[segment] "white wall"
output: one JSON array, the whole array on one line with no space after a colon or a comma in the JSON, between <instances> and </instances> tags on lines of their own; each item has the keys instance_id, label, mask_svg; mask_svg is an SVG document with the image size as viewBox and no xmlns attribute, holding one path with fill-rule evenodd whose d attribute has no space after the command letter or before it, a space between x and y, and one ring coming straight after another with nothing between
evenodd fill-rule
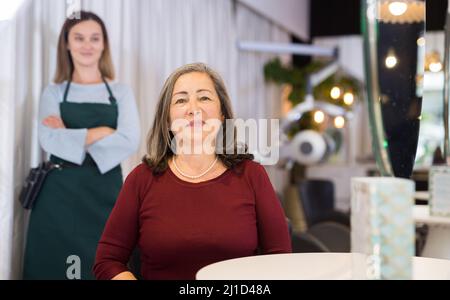
<instances>
[{"instance_id":1,"label":"white wall","mask_svg":"<svg viewBox=\"0 0 450 300\"><path fill-rule=\"evenodd\" d=\"M358 79L363 82L364 80L364 64L363 41L362 36L358 35L347 35L349 36L329 37L322 37L313 39L313 44L316 45L329 48L337 47L339 51L339 59L340 67L350 74Z\"/></svg>"},{"instance_id":2,"label":"white wall","mask_svg":"<svg viewBox=\"0 0 450 300\"><path fill-rule=\"evenodd\" d=\"M305 40L309 40L310 36L309 34L310 30L309 26L310 20L310 0L241 0L239 1L268 18L272 21L298 37Z\"/></svg>"}]
</instances>

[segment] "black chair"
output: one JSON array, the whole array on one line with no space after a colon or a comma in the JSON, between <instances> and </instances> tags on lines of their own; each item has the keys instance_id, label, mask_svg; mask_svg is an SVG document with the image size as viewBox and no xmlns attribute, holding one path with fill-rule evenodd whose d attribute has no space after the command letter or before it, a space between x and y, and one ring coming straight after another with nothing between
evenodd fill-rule
<instances>
[{"instance_id":1,"label":"black chair","mask_svg":"<svg viewBox=\"0 0 450 300\"><path fill-rule=\"evenodd\" d=\"M429 230L429 228L427 224L417 224L415 227L415 255L417 256L421 256L426 243L427 238Z\"/></svg>"},{"instance_id":2,"label":"black chair","mask_svg":"<svg viewBox=\"0 0 450 300\"><path fill-rule=\"evenodd\" d=\"M351 252L351 234L349 228L341 224L333 222L323 222L312 226L308 231L301 233L294 233L291 238L292 244L292 251L295 253L322 252Z\"/></svg>"},{"instance_id":3,"label":"black chair","mask_svg":"<svg viewBox=\"0 0 450 300\"><path fill-rule=\"evenodd\" d=\"M334 222L321 222L323 223L318 223L309 228L307 232L321 242L331 252L351 252L351 234L350 230L347 226Z\"/></svg>"},{"instance_id":4,"label":"black chair","mask_svg":"<svg viewBox=\"0 0 450 300\"><path fill-rule=\"evenodd\" d=\"M308 179L300 182L298 186L300 204L302 205L307 226L309 227L322 222L331 221L350 227L350 215L335 210L334 186L332 182L328 180L312 179Z\"/></svg>"},{"instance_id":5,"label":"black chair","mask_svg":"<svg viewBox=\"0 0 450 300\"><path fill-rule=\"evenodd\" d=\"M295 253L301 253L322 252L330 252L330 248L329 250L322 242L312 235L306 232L302 233L295 233L291 236L292 248L292 252Z\"/></svg>"},{"instance_id":6,"label":"black chair","mask_svg":"<svg viewBox=\"0 0 450 300\"><path fill-rule=\"evenodd\" d=\"M285 219L287 223L289 234L291 236L292 236L293 230L291 220L287 217L285 215ZM278 199L282 207L283 207L284 201L283 197L282 197L281 193L277 192L276 193L277 199Z\"/></svg>"}]
</instances>

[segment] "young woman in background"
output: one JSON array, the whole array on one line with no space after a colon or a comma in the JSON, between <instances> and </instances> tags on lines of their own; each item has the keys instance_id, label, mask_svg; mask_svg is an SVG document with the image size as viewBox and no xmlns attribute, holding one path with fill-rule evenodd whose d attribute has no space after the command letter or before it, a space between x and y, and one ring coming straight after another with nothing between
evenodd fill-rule
<instances>
[{"instance_id":1,"label":"young woman in background","mask_svg":"<svg viewBox=\"0 0 450 300\"><path fill-rule=\"evenodd\" d=\"M94 279L92 269L97 245L107 219L114 205L123 182L120 163L137 150L140 138L139 120L133 92L128 86L110 82L115 79L107 31L102 20L95 14L82 11L79 18L67 19L64 24L59 37L57 68L54 84L48 86L43 93L40 104L39 119L39 139L41 147L51 155L50 160L62 167L51 172L47 178L31 213L26 246L23 279Z\"/></svg>"}]
</instances>

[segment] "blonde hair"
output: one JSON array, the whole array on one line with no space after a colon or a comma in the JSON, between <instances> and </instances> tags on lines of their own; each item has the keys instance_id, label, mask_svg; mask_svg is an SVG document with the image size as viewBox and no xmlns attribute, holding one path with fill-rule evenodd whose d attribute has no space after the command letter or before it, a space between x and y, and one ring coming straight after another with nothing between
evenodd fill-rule
<instances>
[{"instance_id":1,"label":"blonde hair","mask_svg":"<svg viewBox=\"0 0 450 300\"><path fill-rule=\"evenodd\" d=\"M211 78L220 101L221 112L225 120L234 119L231 103L229 96L224 83L220 75L205 64L201 63L193 63L181 67L175 70L168 78L165 83L159 96L156 112L152 127L149 132L147 142L147 155L143 158L143 162L150 166L155 174L162 173L167 169L168 161L173 155L170 145L173 135L170 129L169 119L170 117L170 105L175 84L179 77L185 74L196 72L207 74ZM223 151L217 156L227 168L233 168L246 159L253 160L253 155L247 153L245 145L244 153L238 154L236 142L232 145L234 149L233 154L229 154L229 151ZM223 122L223 132L226 132L226 122ZM223 138L224 149L228 146L225 142L225 134Z\"/></svg>"},{"instance_id":2,"label":"blonde hair","mask_svg":"<svg viewBox=\"0 0 450 300\"><path fill-rule=\"evenodd\" d=\"M104 50L99 62L99 69L103 77L107 78L110 80L114 80L115 76L112 60L108 35L105 25L101 18L91 12L81 11L76 14L77 18L67 18L62 28L59 36L57 54L57 66L54 81L56 83L61 83L70 80L74 71L74 64L69 50L68 49L68 39L70 31L74 26L82 22L90 20L94 21L99 24L102 29L104 45Z\"/></svg>"}]
</instances>

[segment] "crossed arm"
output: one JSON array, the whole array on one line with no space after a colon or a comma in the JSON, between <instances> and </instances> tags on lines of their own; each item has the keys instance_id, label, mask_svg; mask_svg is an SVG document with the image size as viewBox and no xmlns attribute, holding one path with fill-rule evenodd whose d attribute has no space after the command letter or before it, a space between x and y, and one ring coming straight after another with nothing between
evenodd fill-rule
<instances>
[{"instance_id":1,"label":"crossed arm","mask_svg":"<svg viewBox=\"0 0 450 300\"><path fill-rule=\"evenodd\" d=\"M88 129L85 143L87 146L91 145L100 140L114 133L116 131L115 130L109 127L102 126L104 127L98 127L90 129ZM66 128L64 123L60 117L56 116L48 116L42 121L43 125L54 129L62 129Z\"/></svg>"}]
</instances>

